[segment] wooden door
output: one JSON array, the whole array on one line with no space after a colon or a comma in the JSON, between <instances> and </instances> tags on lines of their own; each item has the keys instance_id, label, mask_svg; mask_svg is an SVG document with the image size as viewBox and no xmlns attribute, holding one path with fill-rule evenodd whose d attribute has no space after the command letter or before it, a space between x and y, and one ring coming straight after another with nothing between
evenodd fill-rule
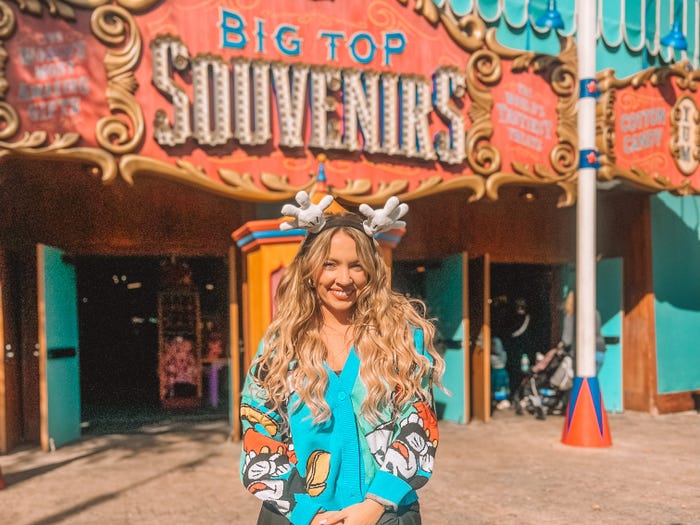
<instances>
[{"instance_id":1,"label":"wooden door","mask_svg":"<svg viewBox=\"0 0 700 525\"><path fill-rule=\"evenodd\" d=\"M239 318L240 311L238 298L237 279L237 260L235 247L231 246L228 253L229 313L229 394L229 422L231 426L231 437L237 441L241 436L240 411L241 393L243 378L243 373L241 363L242 358L240 341Z\"/></svg>"},{"instance_id":2,"label":"wooden door","mask_svg":"<svg viewBox=\"0 0 700 525\"><path fill-rule=\"evenodd\" d=\"M468 271L469 327L469 338L471 345L471 396L472 418L486 422L490 421L491 406L490 363L491 341L490 314L490 256L486 254L469 260Z\"/></svg>"},{"instance_id":3,"label":"wooden door","mask_svg":"<svg viewBox=\"0 0 700 525\"><path fill-rule=\"evenodd\" d=\"M5 454L20 443L22 438L21 377L20 350L16 302L12 302L10 266L9 255L6 251L0 250L0 342L2 343L0 365L0 454Z\"/></svg>"},{"instance_id":4,"label":"wooden door","mask_svg":"<svg viewBox=\"0 0 700 525\"><path fill-rule=\"evenodd\" d=\"M32 248L17 254L14 263L15 301L19 300L21 304L19 311L21 320L20 322L22 382L22 399L23 443L39 446L41 442L40 381L40 358L38 328L37 282L37 266L36 251Z\"/></svg>"}]
</instances>

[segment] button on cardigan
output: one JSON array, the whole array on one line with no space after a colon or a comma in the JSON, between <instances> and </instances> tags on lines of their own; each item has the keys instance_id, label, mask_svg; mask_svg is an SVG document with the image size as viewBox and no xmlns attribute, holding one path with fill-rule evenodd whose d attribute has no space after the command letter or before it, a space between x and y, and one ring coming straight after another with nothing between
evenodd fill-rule
<instances>
[{"instance_id":1,"label":"button on cardigan","mask_svg":"<svg viewBox=\"0 0 700 525\"><path fill-rule=\"evenodd\" d=\"M287 406L289 426L284 425L282 415L266 406L266 395L253 379L254 371L249 372L244 385L241 408L243 447L241 459L241 479L248 490L262 500L272 505L295 525L308 525L320 510L338 510L363 501L369 493L374 500L391 507L409 505L417 500L416 490L427 482L432 473L438 438L437 420L430 400L415 399L400 410L384 409L379 422L372 423L362 416L359 408L368 393L359 377L360 360L353 346L339 376L325 365L328 382L325 399L331 411L328 421L313 423L309 408L300 402L297 393L291 393ZM417 352L432 362L424 348L422 331L414 329L414 340ZM423 388L430 390L430 377L423 377Z\"/></svg>"}]
</instances>

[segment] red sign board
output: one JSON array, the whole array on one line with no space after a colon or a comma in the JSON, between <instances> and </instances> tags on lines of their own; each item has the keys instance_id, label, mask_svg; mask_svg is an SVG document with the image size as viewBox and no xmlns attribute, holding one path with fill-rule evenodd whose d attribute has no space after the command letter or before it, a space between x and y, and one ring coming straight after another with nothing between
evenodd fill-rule
<instances>
[{"instance_id":1,"label":"red sign board","mask_svg":"<svg viewBox=\"0 0 700 525\"><path fill-rule=\"evenodd\" d=\"M494 108L492 114L494 129L491 141L501 152L504 166L511 166L514 161L530 165L547 165L548 155L558 143L557 132L558 118L556 112L558 98L543 77L531 74L504 72L502 81L492 89Z\"/></svg>"},{"instance_id":2,"label":"red sign board","mask_svg":"<svg viewBox=\"0 0 700 525\"><path fill-rule=\"evenodd\" d=\"M4 43L9 59L7 65L7 76L9 84L6 100L17 112L24 131L44 130L50 135L74 132L84 136L85 144L96 144L94 134L95 124L100 117L109 114L105 97L106 79L102 65L106 50L90 32L89 12L79 11L77 21L70 22L55 18L40 18L21 16L14 35Z\"/></svg>"},{"instance_id":3,"label":"red sign board","mask_svg":"<svg viewBox=\"0 0 700 525\"><path fill-rule=\"evenodd\" d=\"M9 56L7 102L16 109L21 132L42 130L51 135L79 134L77 146L102 148L121 160L122 173L128 180L135 158L152 171L167 170L196 184L246 184L262 193L271 187L264 179L268 174L288 187L303 186L318 169L318 155L324 153L327 183L336 189L355 188L346 195L384 191L407 194L433 186L471 177L483 182L483 176L510 171L514 165L549 166L550 153L558 142L557 96L543 77L526 70L513 74L510 58L502 58L502 76L478 87L481 101L473 101L469 65L474 55L455 39L456 24L449 29L399 0L361 0L350 2L262 0L201 0L197 2L142 2L147 8L133 11L114 5L75 10L75 21L54 16L30 17L14 8L20 21L15 35L5 43ZM487 141L501 153L487 158L479 150ZM474 118L485 113L489 126Z\"/></svg>"},{"instance_id":4,"label":"red sign board","mask_svg":"<svg viewBox=\"0 0 700 525\"><path fill-rule=\"evenodd\" d=\"M642 184L683 193L700 189L700 95L696 92L680 88L681 78L658 75L662 82L627 83L614 91L613 118L608 124L614 126L614 139L610 153L611 165L606 168L615 175L637 180ZM660 73L669 73L668 68Z\"/></svg>"}]
</instances>

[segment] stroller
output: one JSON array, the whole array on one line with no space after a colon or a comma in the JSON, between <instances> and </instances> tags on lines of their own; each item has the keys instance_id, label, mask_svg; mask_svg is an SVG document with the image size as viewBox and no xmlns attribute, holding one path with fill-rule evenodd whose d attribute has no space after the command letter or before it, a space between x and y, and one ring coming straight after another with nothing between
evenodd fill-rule
<instances>
[{"instance_id":1,"label":"stroller","mask_svg":"<svg viewBox=\"0 0 700 525\"><path fill-rule=\"evenodd\" d=\"M536 364L531 367L514 393L513 402L516 414L521 415L526 411L531 414L535 414L537 419L545 419L546 414L553 414L560 415L564 413L568 400L569 392L573 384L574 372L572 357L561 344L551 349L543 356L539 353Z\"/></svg>"}]
</instances>

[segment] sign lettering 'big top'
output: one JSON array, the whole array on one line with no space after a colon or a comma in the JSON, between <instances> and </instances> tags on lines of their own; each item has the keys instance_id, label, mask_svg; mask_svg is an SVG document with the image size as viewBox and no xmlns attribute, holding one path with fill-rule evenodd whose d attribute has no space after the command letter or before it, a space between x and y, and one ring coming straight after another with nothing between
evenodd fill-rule
<instances>
[{"instance_id":1,"label":"sign lettering 'big top'","mask_svg":"<svg viewBox=\"0 0 700 525\"><path fill-rule=\"evenodd\" d=\"M393 193L407 201L441 191L465 190L471 198L498 198L499 188L506 184L559 186L562 205L574 203L577 171L575 48L571 39L562 39L562 52L556 57L512 50L500 45L481 20L472 15L458 19L447 5L401 0L360 0L352 2L261 0L203 0L196 2L162 2L147 0L84 3L65 0L50 11L37 3L5 5L7 16L0 32L8 58L2 67L6 82L0 85L0 156L46 157L91 163L107 182L119 176L130 182L140 175L163 177L232 198L256 201L284 200L312 184L319 154L324 154L327 180L337 197L349 202L380 202ZM676 175L664 188L688 192L698 171L697 98L693 89L675 102L663 97L644 108L613 107L625 118L604 151L603 176L628 178L643 187L646 179L614 162L637 159L651 151L664 157ZM660 122L678 114L671 136Z\"/></svg>"}]
</instances>

